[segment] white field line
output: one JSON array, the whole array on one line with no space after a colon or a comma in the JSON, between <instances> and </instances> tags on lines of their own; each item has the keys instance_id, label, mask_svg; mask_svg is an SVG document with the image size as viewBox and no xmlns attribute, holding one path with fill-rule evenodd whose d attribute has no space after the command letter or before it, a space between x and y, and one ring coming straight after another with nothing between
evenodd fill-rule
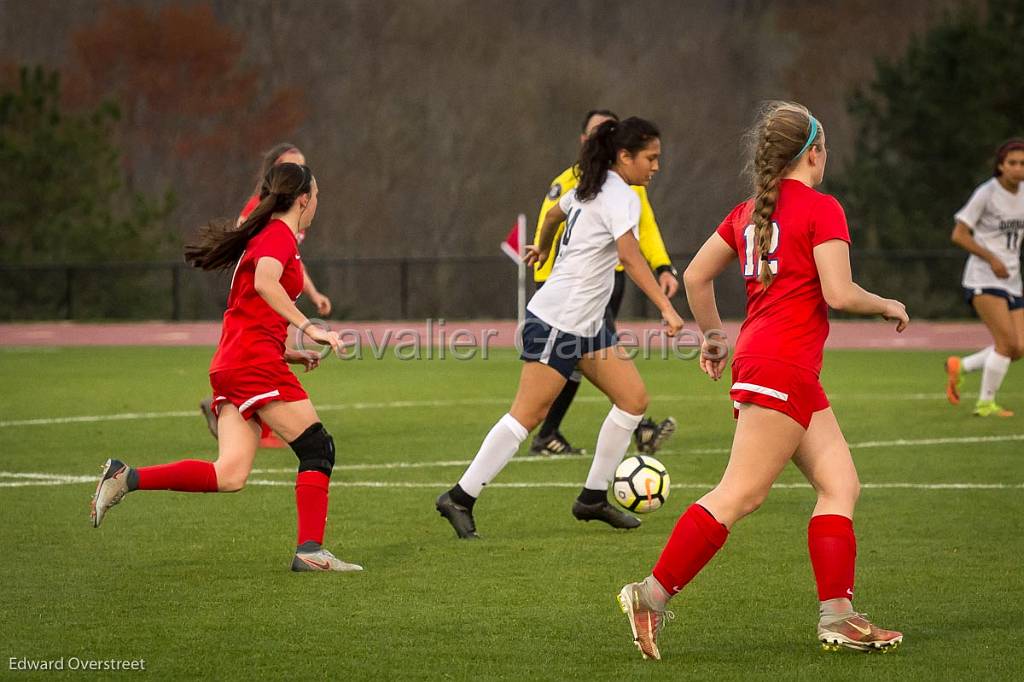
<instances>
[{"instance_id":1,"label":"white field line","mask_svg":"<svg viewBox=\"0 0 1024 682\"><path fill-rule=\"evenodd\" d=\"M998 436L957 437L922 439L901 439L885 441L871 441L849 444L850 450L892 447L912 447L926 445L947 445L998 442L1024 441L1024 434L1009 434ZM470 460L443 460L439 461L395 462L337 464L334 468L339 471L366 471L456 467L464 467L470 465ZM514 457L509 463L546 463L577 460L590 460L592 455L527 456ZM729 454L730 448L701 448L682 451L672 450L660 450L658 454L662 456L681 456L699 454ZM251 470L253 474L277 474L294 473L295 468L259 468Z\"/></svg>"},{"instance_id":2,"label":"white field line","mask_svg":"<svg viewBox=\"0 0 1024 682\"><path fill-rule=\"evenodd\" d=\"M97 479L93 476L77 476L56 474L0 472L0 488L7 488L31 486L54 486L81 483L94 483ZM862 489L968 490L1024 490L1024 484L986 483L863 483ZM338 488L375 488L443 490L450 486L451 482L355 481L332 481L330 486ZM487 487L518 489L579 489L580 482L552 482L518 482L492 483ZM278 487L292 487L295 483L290 480L253 479L248 481L249 486ZM711 483L686 483L674 482L673 488L706 490L715 486ZM776 483L773 489L810 489L811 485L804 483Z\"/></svg>"},{"instance_id":3,"label":"white field line","mask_svg":"<svg viewBox=\"0 0 1024 682\"><path fill-rule=\"evenodd\" d=\"M850 449L867 449L889 447L913 447L925 445L945 445L996 442L1024 441L1024 433L999 436L955 437L923 439L903 439L884 441L870 441L850 444ZM57 485L92 482L97 479L93 476L29 472L14 472L0 471L0 487L21 487L33 485ZM339 471L368 471L460 467L466 467L470 460L442 460L438 461L340 464L334 467ZM879 483L875 484L863 484L862 488L875 488L970 489L1015 489L1023 486L1014 484L951 484ZM390 482L336 482L331 484L346 487L435 487L435 484ZM529 457L514 457L511 463L549 463L570 460L587 460L589 455L575 456ZM579 484L573 483L495 483L496 487L571 487ZM661 451L661 455L710 454L724 454L729 452L728 448L691 449L681 453L677 451ZM294 474L294 468L260 468L251 470L253 474ZM289 481L257 480L248 481L250 485L292 485ZM711 488L713 484L685 484L675 483L676 487ZM776 484L776 487L807 487L806 484Z\"/></svg>"},{"instance_id":4,"label":"white field line","mask_svg":"<svg viewBox=\"0 0 1024 682\"><path fill-rule=\"evenodd\" d=\"M443 400L413 400L317 405L317 410L321 412L348 411L383 409L416 409L506 405L510 403L510 397ZM160 412L135 412L100 415L91 415L13 420L0 420L0 428L114 421L172 418L198 418L200 414L198 409ZM934 400L943 402L946 398L944 393L873 394L869 393L854 394L837 394L829 396L832 401L881 400L912 401ZM727 403L726 395L697 396L681 395L657 395L650 398L651 402L718 402ZM599 403L608 402L604 396L581 396L576 398L576 402ZM1004 391L1001 395L1012 397L1019 394ZM969 398L975 394L961 393L962 397Z\"/></svg>"},{"instance_id":5,"label":"white field line","mask_svg":"<svg viewBox=\"0 0 1024 682\"><path fill-rule=\"evenodd\" d=\"M861 489L891 489L952 490L1024 490L1024 484L952 483L927 484L923 483L904 483L861 483ZM451 482L399 482L377 481L332 481L330 486L345 488L399 488L444 490L452 486ZM487 488L507 488L530 489L563 488L580 489L580 482L508 482L488 484ZM249 481L247 485L294 487L294 481L282 481L258 479ZM670 485L674 488L708 490L714 487L714 483L682 483L674 482ZM808 483L778 483L773 485L773 489L812 489Z\"/></svg>"}]
</instances>

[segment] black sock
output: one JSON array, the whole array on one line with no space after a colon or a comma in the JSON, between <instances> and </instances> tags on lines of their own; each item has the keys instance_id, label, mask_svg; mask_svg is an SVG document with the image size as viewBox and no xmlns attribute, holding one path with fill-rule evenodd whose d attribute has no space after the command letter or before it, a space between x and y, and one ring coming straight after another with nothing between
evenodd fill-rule
<instances>
[{"instance_id":1,"label":"black sock","mask_svg":"<svg viewBox=\"0 0 1024 682\"><path fill-rule=\"evenodd\" d=\"M134 491L138 489L139 482L138 481L139 476L137 470L133 467L128 467L127 480L126 479L128 490L130 491Z\"/></svg>"},{"instance_id":2,"label":"black sock","mask_svg":"<svg viewBox=\"0 0 1024 682\"><path fill-rule=\"evenodd\" d=\"M477 498L475 498L468 494L460 485L457 484L449 490L449 495L454 502L459 505L471 510Z\"/></svg>"},{"instance_id":3,"label":"black sock","mask_svg":"<svg viewBox=\"0 0 1024 682\"><path fill-rule=\"evenodd\" d=\"M607 501L607 494L605 490L595 490L584 487L579 495L577 499L582 503L588 505L592 505Z\"/></svg>"},{"instance_id":4,"label":"black sock","mask_svg":"<svg viewBox=\"0 0 1024 682\"><path fill-rule=\"evenodd\" d=\"M537 437L541 439L547 438L559 431L560 426L577 392L581 382L570 379L566 383L559 395L556 398L549 409L548 413L538 433Z\"/></svg>"}]
</instances>

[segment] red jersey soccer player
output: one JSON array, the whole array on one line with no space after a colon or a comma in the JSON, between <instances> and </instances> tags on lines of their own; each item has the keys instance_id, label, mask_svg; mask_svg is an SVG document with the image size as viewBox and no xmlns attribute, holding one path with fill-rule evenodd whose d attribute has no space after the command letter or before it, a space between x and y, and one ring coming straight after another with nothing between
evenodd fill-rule
<instances>
[{"instance_id":1,"label":"red jersey soccer player","mask_svg":"<svg viewBox=\"0 0 1024 682\"><path fill-rule=\"evenodd\" d=\"M306 164L306 160L302 152L295 145L286 142L277 144L264 154L254 194L248 199L237 219L237 225L241 225L259 203L260 199L259 193L261 184L272 166L284 163ZM303 291L315 306L319 315L326 316L330 314L332 306L330 299L318 291L307 270L303 264ZM208 398L201 401L200 409L214 438L217 438L217 417L212 410L212 399ZM263 423L259 447L268 448L286 448L287 444L275 436L267 425ZM306 233L300 232L297 237L300 246Z\"/></svg>"},{"instance_id":2,"label":"red jersey soccer player","mask_svg":"<svg viewBox=\"0 0 1024 682\"><path fill-rule=\"evenodd\" d=\"M629 619L635 642L645 658L661 658L656 639L667 618L666 603L696 575L726 541L731 526L762 504L779 473L791 458L819 495L808 528L808 545L820 602L818 636L826 649L887 650L902 642L902 633L880 629L852 609L856 547L852 518L860 487L850 451L819 381L823 347L828 334L828 308L898 320L897 331L902 331L909 321L903 304L866 292L852 281L849 254L849 234L843 210L835 198L812 189L823 180L826 157L823 129L804 107L796 104L769 102L754 131L754 197L735 208L701 249L684 274L688 302L704 335L721 329L712 280L738 256L747 288L747 315L737 343L732 366L733 383L730 391L738 421L729 461L719 485L688 508L678 522L649 578L624 586L619 595L620 604ZM702 349L701 369L717 381L727 363L724 346L709 338Z\"/></svg>"},{"instance_id":3,"label":"red jersey soccer player","mask_svg":"<svg viewBox=\"0 0 1024 682\"><path fill-rule=\"evenodd\" d=\"M286 363L303 364L308 371L319 365L319 354L285 348L288 323L302 329L310 339L340 349L339 335L311 325L294 303L302 288L302 265L296 237L310 226L316 211L318 190L312 174L305 165L286 163L271 168L260 191L260 202L240 227L228 220L210 222L200 234L199 241L186 247L186 260L206 270L225 269L235 264L220 342L210 366L210 379L214 394L213 407L218 416L219 452L217 461L185 460L163 465L133 468L116 459L107 460L92 502L91 518L97 528L108 510L133 490L172 490L190 492L236 492L243 487L251 470L257 449L260 422L266 423L289 442L299 461L295 490L298 519L298 545L292 563L292 571L354 571L362 568L342 561L322 547L328 504L328 489L335 458L334 441L322 424L308 396Z\"/></svg>"}]
</instances>

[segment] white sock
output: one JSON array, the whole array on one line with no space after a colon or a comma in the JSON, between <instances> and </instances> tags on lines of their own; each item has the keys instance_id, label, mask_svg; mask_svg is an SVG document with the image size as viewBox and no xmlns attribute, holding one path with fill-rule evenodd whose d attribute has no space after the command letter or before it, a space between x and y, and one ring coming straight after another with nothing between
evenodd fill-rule
<instances>
[{"instance_id":1,"label":"white sock","mask_svg":"<svg viewBox=\"0 0 1024 682\"><path fill-rule=\"evenodd\" d=\"M652 574L641 583L649 604L658 610L664 610L672 596L664 588Z\"/></svg>"},{"instance_id":2,"label":"white sock","mask_svg":"<svg viewBox=\"0 0 1024 682\"><path fill-rule=\"evenodd\" d=\"M994 400L996 394L1008 370L1011 360L1010 358L1002 355L993 350L985 360L979 397L979 401L990 401Z\"/></svg>"},{"instance_id":3,"label":"white sock","mask_svg":"<svg viewBox=\"0 0 1024 682\"><path fill-rule=\"evenodd\" d=\"M819 602L819 624L825 626L834 623L839 619L852 616L854 613L851 600L844 598L836 598Z\"/></svg>"},{"instance_id":4,"label":"white sock","mask_svg":"<svg viewBox=\"0 0 1024 682\"><path fill-rule=\"evenodd\" d=\"M475 498L479 496L484 486L493 480L515 454L521 444L528 436L528 430L509 414L505 414L492 428L483 441L478 452L458 483L467 493Z\"/></svg>"},{"instance_id":5,"label":"white sock","mask_svg":"<svg viewBox=\"0 0 1024 682\"><path fill-rule=\"evenodd\" d=\"M613 405L600 430L596 446L594 458L584 487L591 490L607 490L614 476L615 470L625 454L633 433L642 420L644 415L633 415L624 411Z\"/></svg>"},{"instance_id":6,"label":"white sock","mask_svg":"<svg viewBox=\"0 0 1024 682\"><path fill-rule=\"evenodd\" d=\"M965 372L975 372L982 369L989 354L994 351L994 346L991 345L973 354L966 356L961 359L961 369Z\"/></svg>"}]
</instances>

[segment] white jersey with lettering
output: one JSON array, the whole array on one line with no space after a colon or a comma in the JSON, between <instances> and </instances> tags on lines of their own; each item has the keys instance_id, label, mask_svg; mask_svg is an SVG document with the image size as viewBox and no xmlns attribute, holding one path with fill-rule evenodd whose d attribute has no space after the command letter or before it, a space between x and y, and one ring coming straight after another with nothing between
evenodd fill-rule
<instances>
[{"instance_id":1,"label":"white jersey with lettering","mask_svg":"<svg viewBox=\"0 0 1024 682\"><path fill-rule=\"evenodd\" d=\"M1006 291L1015 296L1023 295L1020 263L1021 245L1024 240L1024 186L1019 187L1016 193L1011 193L1002 186L997 178L993 177L978 187L963 208L955 214L955 219L972 229L975 241L995 255L1005 266L1010 275L1006 280L997 277L988 263L974 254L969 255L964 270L962 283L965 288L975 289L994 288Z\"/></svg>"},{"instance_id":2,"label":"white jersey with lettering","mask_svg":"<svg viewBox=\"0 0 1024 682\"><path fill-rule=\"evenodd\" d=\"M606 179L599 192L592 200L580 202L574 188L560 198L559 205L567 216L555 263L546 283L534 294L528 305L529 310L544 322L557 330L585 337L595 336L601 329L605 310L614 287L614 271L618 261L616 240L631 230L637 238L641 205L636 192L614 171L609 170Z\"/></svg>"}]
</instances>

